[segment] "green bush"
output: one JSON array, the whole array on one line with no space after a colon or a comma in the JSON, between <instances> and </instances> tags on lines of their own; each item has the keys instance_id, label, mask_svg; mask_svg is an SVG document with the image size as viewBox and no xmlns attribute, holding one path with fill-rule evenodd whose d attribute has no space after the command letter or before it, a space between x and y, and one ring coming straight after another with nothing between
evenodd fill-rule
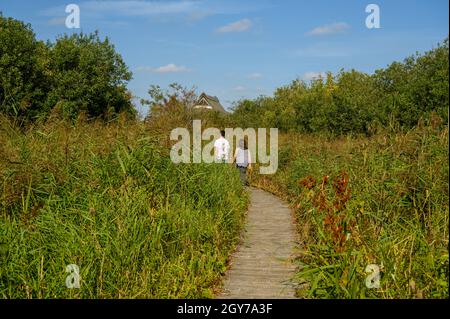
<instances>
[{"instance_id":1,"label":"green bush","mask_svg":"<svg viewBox=\"0 0 450 319\"><path fill-rule=\"evenodd\" d=\"M0 113L22 117L29 116L35 116L44 106L46 94L49 88L48 78L46 76L45 63L45 59L41 58L45 55L46 48L44 44L36 40L30 25L10 18L4 18L0 11Z\"/></svg>"},{"instance_id":2,"label":"green bush","mask_svg":"<svg viewBox=\"0 0 450 319\"><path fill-rule=\"evenodd\" d=\"M275 90L273 97L262 97L252 100L243 100L238 102L231 117L238 126L245 127L276 127L285 132L320 133L333 135L360 134L371 135L386 128L392 131L408 130L437 114L442 124L448 122L448 51L448 37L444 42L428 52L410 57L403 62L394 62L385 69L377 70L374 74L370 75L353 70L347 71L342 70L335 75L328 73L325 79L320 78L307 83L298 79L287 85Z\"/></svg>"},{"instance_id":3,"label":"green bush","mask_svg":"<svg viewBox=\"0 0 450 319\"><path fill-rule=\"evenodd\" d=\"M30 122L38 118L47 118L51 112L56 113L66 118L75 119L81 114L91 118L99 118L110 119L119 113L126 112L135 117L136 112L131 103L131 94L127 91L126 86L132 75L118 53L108 39L101 40L97 32L88 35L78 34L60 36L54 43L37 41L30 25L14 19L3 17L0 13L0 113L18 118L22 121Z\"/></svg>"}]
</instances>

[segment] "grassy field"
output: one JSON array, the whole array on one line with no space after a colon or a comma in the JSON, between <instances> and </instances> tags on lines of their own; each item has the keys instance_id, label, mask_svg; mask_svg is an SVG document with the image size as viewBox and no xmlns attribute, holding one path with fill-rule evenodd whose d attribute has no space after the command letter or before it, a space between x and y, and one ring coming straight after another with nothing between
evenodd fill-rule
<instances>
[{"instance_id":1,"label":"grassy field","mask_svg":"<svg viewBox=\"0 0 450 319\"><path fill-rule=\"evenodd\" d=\"M381 134L371 137L326 138L319 136L291 134L280 135L280 168L274 176L253 176L253 184L282 196L290 201L296 213L303 248L299 258L298 281L304 284L297 294L309 298L448 298L449 261L448 248L449 207L448 202L448 126L434 127L428 124L404 133ZM366 267L371 264L377 264L380 276L380 289L369 289L366 285Z\"/></svg>"},{"instance_id":2,"label":"grassy field","mask_svg":"<svg viewBox=\"0 0 450 319\"><path fill-rule=\"evenodd\" d=\"M24 129L18 127L10 120L2 119L0 127L0 187L0 240L1 244L0 295L4 298L178 298L211 297L226 267L228 256L236 244L248 203L235 169L227 165L174 165L169 158L168 126L128 121L124 119L105 124L97 122L71 124L56 119ZM448 230L449 220L448 197L448 126L427 124L403 133L381 133L371 137L330 137L292 133L280 135L279 170L275 175L253 175L251 179L254 185L275 193L289 201L296 213L298 229L303 249L298 257L299 270L295 279L303 284L297 295L308 298L448 298ZM67 289L65 283L69 263L80 266L81 289ZM380 289L371 289L366 286L366 266L376 264L381 274Z\"/></svg>"},{"instance_id":3,"label":"grassy field","mask_svg":"<svg viewBox=\"0 0 450 319\"><path fill-rule=\"evenodd\" d=\"M120 39L112 28L97 21L101 31L78 33L76 28L67 34L42 32L43 24L30 13L26 22L0 13L0 298L213 298L238 241L249 202L248 194L241 184L238 171L231 165L207 164L175 164L170 160L171 128L184 128L193 131L193 119L202 119L202 128L277 128L279 132L279 168L275 175L259 175L258 163L249 179L252 185L274 193L288 201L295 212L301 246L296 277L299 298L449 298L449 228L448 95L449 45L445 14L434 28L427 23L426 30L434 35L405 46L382 47L376 62L351 53L348 60L331 59L314 71L338 71L300 74L302 58L276 62L278 76L269 80L267 68L257 50L250 55L250 43L242 39L236 43L248 61L215 51L219 62L204 68L211 56L205 41L205 50L197 50L191 66L180 67L172 63L154 68L159 63L150 56L147 62L139 60L122 41L114 44L111 39ZM182 41L158 41L139 23L134 36L142 52L152 51L158 56L172 45L191 51ZM290 23L285 31L277 24L273 39L279 52L291 52ZM67 289L68 265L77 265L81 271L80 289ZM166 81L178 80L219 96L228 106L226 112L216 97L199 97L196 88ZM180 1L184 9L179 12L152 11L145 14L191 14L189 3ZM178 28L171 27L158 37L179 36ZM394 63L413 43L417 44L410 56ZM261 72L246 77L247 61ZM208 70L178 77L176 73L192 69ZM139 6L167 5L162 2L140 1ZM249 27L258 29L263 25L246 19ZM216 29L223 32L243 20ZM207 102L213 110L194 107ZM315 27L310 35L328 27ZM406 16L402 5L397 17ZM432 12L448 12L436 6ZM149 70L155 77L142 77ZM35 34L31 23L39 24ZM205 28L186 28L202 32ZM284 81L295 75L290 84ZM443 40L429 48L438 38ZM138 1L129 1L134 8ZM142 42L142 35L151 40ZM355 69L359 64L365 71Z\"/></svg>"},{"instance_id":4,"label":"grassy field","mask_svg":"<svg viewBox=\"0 0 450 319\"><path fill-rule=\"evenodd\" d=\"M54 120L44 125L37 124L29 129L19 129L10 120L2 119L0 129L0 241L1 245L0 294L1 298L179 298L212 297L214 288L226 268L227 259L237 240L248 201L235 170L227 165L176 165L171 162L168 151L144 124L122 120L107 124L97 123L81 123L70 125L62 121ZM71 263L80 267L81 289L67 289L65 283L67 275L66 268Z\"/></svg>"}]
</instances>

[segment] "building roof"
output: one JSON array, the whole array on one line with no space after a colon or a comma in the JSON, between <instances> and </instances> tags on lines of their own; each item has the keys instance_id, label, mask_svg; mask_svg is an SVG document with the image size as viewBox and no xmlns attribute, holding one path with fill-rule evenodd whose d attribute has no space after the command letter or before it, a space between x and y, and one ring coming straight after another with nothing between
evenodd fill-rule
<instances>
[{"instance_id":1,"label":"building roof","mask_svg":"<svg viewBox=\"0 0 450 319\"><path fill-rule=\"evenodd\" d=\"M208 95L203 92L204 93L201 93L194 107L194 109L211 109L219 112L226 113L225 109L224 108L219 101L219 100L216 96L212 96Z\"/></svg>"}]
</instances>

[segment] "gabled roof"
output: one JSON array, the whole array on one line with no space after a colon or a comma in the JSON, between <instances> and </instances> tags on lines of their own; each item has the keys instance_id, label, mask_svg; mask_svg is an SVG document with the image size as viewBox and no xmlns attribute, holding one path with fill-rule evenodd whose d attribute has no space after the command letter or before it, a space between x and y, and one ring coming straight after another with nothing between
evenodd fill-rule
<instances>
[{"instance_id":1,"label":"gabled roof","mask_svg":"<svg viewBox=\"0 0 450 319\"><path fill-rule=\"evenodd\" d=\"M201 93L194 107L194 108L201 109L199 108L211 109L219 112L226 113L224 107L220 104L219 100L216 96L212 96L208 95L203 92L204 93Z\"/></svg>"}]
</instances>

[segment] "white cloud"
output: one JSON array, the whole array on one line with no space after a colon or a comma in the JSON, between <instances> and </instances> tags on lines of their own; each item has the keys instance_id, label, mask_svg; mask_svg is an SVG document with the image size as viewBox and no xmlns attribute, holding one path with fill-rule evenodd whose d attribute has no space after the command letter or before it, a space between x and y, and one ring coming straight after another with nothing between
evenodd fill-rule
<instances>
[{"instance_id":1,"label":"white cloud","mask_svg":"<svg viewBox=\"0 0 450 319\"><path fill-rule=\"evenodd\" d=\"M212 15L213 15L213 13L206 11L195 11L190 13L189 13L186 19L188 23L194 23L198 21L202 20Z\"/></svg>"},{"instance_id":2,"label":"white cloud","mask_svg":"<svg viewBox=\"0 0 450 319\"><path fill-rule=\"evenodd\" d=\"M221 33L238 32L243 32L248 30L251 28L252 24L251 20L247 19L243 19L238 21L237 21L221 27L217 29L217 32Z\"/></svg>"},{"instance_id":3,"label":"white cloud","mask_svg":"<svg viewBox=\"0 0 450 319\"><path fill-rule=\"evenodd\" d=\"M171 15L175 16L180 15L185 16L185 20L191 23L213 15L217 15L242 14L248 12L253 12L268 8L273 7L269 0L247 3L235 0L212 1L206 0L129 0L106 0L98 1L88 0L78 2L83 17L95 18L102 17L111 17L112 15L129 16L155 17ZM49 17L61 17L65 12L65 5L57 5L40 11L39 14Z\"/></svg>"},{"instance_id":4,"label":"white cloud","mask_svg":"<svg viewBox=\"0 0 450 319\"><path fill-rule=\"evenodd\" d=\"M311 71L313 72L307 72L303 74L302 79L306 81L310 81L315 80L322 78L322 79L326 79L326 75L327 76L325 72L315 72Z\"/></svg>"},{"instance_id":5,"label":"white cloud","mask_svg":"<svg viewBox=\"0 0 450 319\"><path fill-rule=\"evenodd\" d=\"M161 73L161 74L168 73L176 73L187 72L192 71L184 66L178 66L175 64L171 63L166 65L155 68L147 67L139 67L135 70L140 71L146 72Z\"/></svg>"},{"instance_id":6,"label":"white cloud","mask_svg":"<svg viewBox=\"0 0 450 319\"><path fill-rule=\"evenodd\" d=\"M313 36L328 35L340 33L344 33L346 31L350 28L350 25L344 22L338 22L340 23L336 23L317 27L307 33L307 35Z\"/></svg>"},{"instance_id":7,"label":"white cloud","mask_svg":"<svg viewBox=\"0 0 450 319\"><path fill-rule=\"evenodd\" d=\"M246 90L246 87L242 86L237 86L232 89L235 91L241 92Z\"/></svg>"},{"instance_id":8,"label":"white cloud","mask_svg":"<svg viewBox=\"0 0 450 319\"><path fill-rule=\"evenodd\" d=\"M124 15L133 16L141 16L161 14L170 14L192 12L199 6L197 1L187 1L165 1L167 2L159 1L91 1L83 2L81 6L83 10L99 11L104 13L109 12L119 12Z\"/></svg>"},{"instance_id":9,"label":"white cloud","mask_svg":"<svg viewBox=\"0 0 450 319\"><path fill-rule=\"evenodd\" d=\"M263 75L261 73L255 72L256 73L252 73L247 76L247 78L252 79L259 79L263 78Z\"/></svg>"},{"instance_id":10,"label":"white cloud","mask_svg":"<svg viewBox=\"0 0 450 319\"><path fill-rule=\"evenodd\" d=\"M123 0L115 1L107 0L105 1L83 1L78 4L82 15L85 16L87 15L95 17L102 16L108 16L114 14L119 14L122 16L143 16L167 14L191 13L200 10L198 1L193 0L177 1L149 1ZM40 11L40 14L47 16L61 16L61 14L65 14L65 5L57 5L59 6L50 7Z\"/></svg>"}]
</instances>

